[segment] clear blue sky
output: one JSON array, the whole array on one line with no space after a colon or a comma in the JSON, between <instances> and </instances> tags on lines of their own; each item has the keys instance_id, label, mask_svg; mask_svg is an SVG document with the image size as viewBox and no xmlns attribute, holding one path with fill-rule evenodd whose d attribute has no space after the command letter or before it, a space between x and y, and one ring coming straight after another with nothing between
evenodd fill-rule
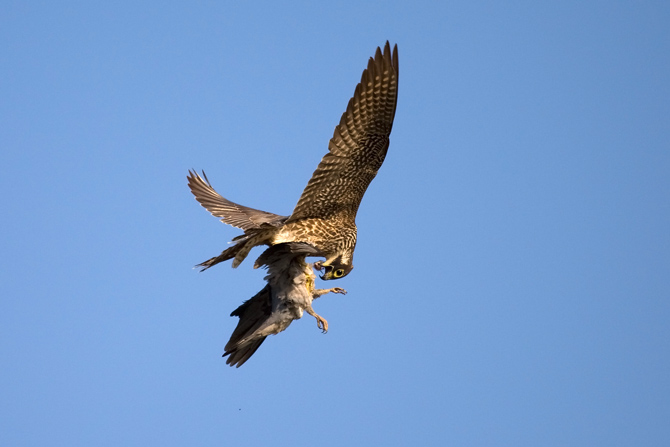
<instances>
[{"instance_id":1,"label":"clear blue sky","mask_svg":"<svg viewBox=\"0 0 670 447\"><path fill-rule=\"evenodd\" d=\"M282 444L297 446L670 446L670 7L667 2L270 2L8 2L0 5L0 149L2 200L0 223L0 446L262 446ZM228 314L263 286L263 273L245 263L235 271L225 264L199 274L192 266L220 252L238 231L219 222L198 205L185 185L188 168L205 169L216 189L234 201L288 215L322 155L368 59L388 39L400 47L399 103L388 157L362 203L358 217L359 239L353 273L337 284L350 294L325 296L314 308L331 323L328 335L320 334L312 317L297 321L286 333L270 338L240 370L227 367L220 354L237 321Z\"/></svg>"}]
</instances>

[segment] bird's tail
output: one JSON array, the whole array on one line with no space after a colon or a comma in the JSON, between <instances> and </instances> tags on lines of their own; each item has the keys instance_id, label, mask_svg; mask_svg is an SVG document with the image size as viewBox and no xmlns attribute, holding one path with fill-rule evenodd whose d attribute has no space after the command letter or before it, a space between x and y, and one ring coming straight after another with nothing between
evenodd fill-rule
<instances>
[{"instance_id":1,"label":"bird's tail","mask_svg":"<svg viewBox=\"0 0 670 447\"><path fill-rule=\"evenodd\" d=\"M245 243L237 243L230 247L225 250L219 255L209 259L197 265L196 267L202 267L201 272L217 264L234 258L240 250Z\"/></svg>"},{"instance_id":2,"label":"bird's tail","mask_svg":"<svg viewBox=\"0 0 670 447\"><path fill-rule=\"evenodd\" d=\"M232 268L237 268L241 262L245 259L253 247L258 245L269 244L269 239L271 232L264 231L265 227L262 229L247 230L244 235L239 236L233 239L234 245L226 249L219 255L209 259L197 265L196 267L202 267L201 272L221 262L233 259Z\"/></svg>"}]
</instances>

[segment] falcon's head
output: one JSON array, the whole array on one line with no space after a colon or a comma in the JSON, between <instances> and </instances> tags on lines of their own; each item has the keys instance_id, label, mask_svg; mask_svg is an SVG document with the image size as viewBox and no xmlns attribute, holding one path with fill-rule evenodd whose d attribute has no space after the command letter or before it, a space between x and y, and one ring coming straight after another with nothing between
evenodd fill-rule
<instances>
[{"instance_id":1,"label":"falcon's head","mask_svg":"<svg viewBox=\"0 0 670 447\"><path fill-rule=\"evenodd\" d=\"M323 280L328 280L339 279L344 277L350 273L353 268L351 261L345 263L341 255L331 260L326 260L324 263L318 262L313 266L319 270L325 270L324 274L319 277Z\"/></svg>"}]
</instances>

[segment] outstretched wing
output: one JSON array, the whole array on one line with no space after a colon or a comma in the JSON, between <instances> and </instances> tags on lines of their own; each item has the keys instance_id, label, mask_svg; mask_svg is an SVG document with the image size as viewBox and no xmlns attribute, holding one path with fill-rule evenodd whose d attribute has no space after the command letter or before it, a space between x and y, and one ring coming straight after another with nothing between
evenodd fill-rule
<instances>
[{"instance_id":1,"label":"outstretched wing","mask_svg":"<svg viewBox=\"0 0 670 447\"><path fill-rule=\"evenodd\" d=\"M329 151L323 158L302 194L288 222L310 217L318 217L325 218L334 214L343 212L353 220L366 189L379 170L386 156L397 103L398 81L398 61L397 44L392 51L387 40L383 53L378 47L374 58L370 58L367 69L363 71L362 77L329 143Z\"/></svg>"},{"instance_id":2,"label":"outstretched wing","mask_svg":"<svg viewBox=\"0 0 670 447\"><path fill-rule=\"evenodd\" d=\"M226 199L216 192L211 185L203 170L202 177L196 173L189 170L189 174L187 177L189 187L198 202L214 216L221 218L222 222L234 226L243 230L258 228L263 224L269 224L277 226L283 223L287 218L287 216L282 216L240 205Z\"/></svg>"}]
</instances>

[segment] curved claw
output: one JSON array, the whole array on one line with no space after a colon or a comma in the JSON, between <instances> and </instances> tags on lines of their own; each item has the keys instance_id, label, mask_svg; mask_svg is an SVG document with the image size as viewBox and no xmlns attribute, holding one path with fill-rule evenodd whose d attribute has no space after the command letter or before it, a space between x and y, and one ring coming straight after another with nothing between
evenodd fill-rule
<instances>
[{"instance_id":1,"label":"curved claw","mask_svg":"<svg viewBox=\"0 0 670 447\"><path fill-rule=\"evenodd\" d=\"M347 293L348 292L344 289L339 287L336 287L331 289L331 292L335 293L340 294L346 295Z\"/></svg>"},{"instance_id":2,"label":"curved claw","mask_svg":"<svg viewBox=\"0 0 670 447\"><path fill-rule=\"evenodd\" d=\"M322 330L322 333L327 333L328 329L328 322L323 318L319 316L316 317L317 321L317 324L318 328Z\"/></svg>"}]
</instances>

